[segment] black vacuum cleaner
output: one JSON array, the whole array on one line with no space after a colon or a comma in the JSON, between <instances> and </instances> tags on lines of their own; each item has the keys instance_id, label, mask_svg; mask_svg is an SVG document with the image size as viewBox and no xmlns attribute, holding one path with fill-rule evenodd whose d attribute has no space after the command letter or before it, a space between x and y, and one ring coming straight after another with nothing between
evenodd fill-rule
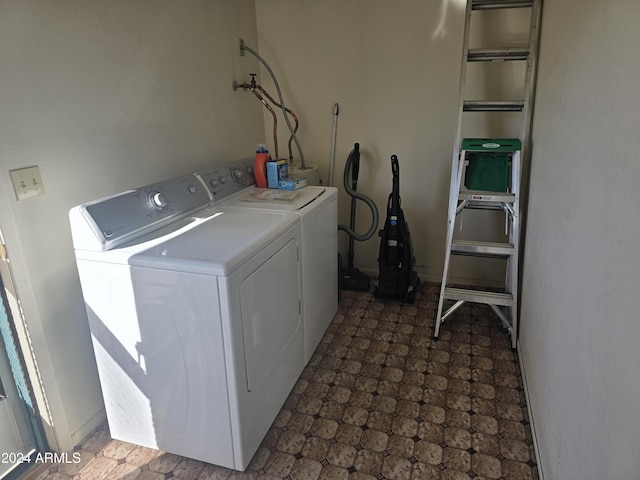
<instances>
[{"instance_id":1,"label":"black vacuum cleaner","mask_svg":"<svg viewBox=\"0 0 640 480\"><path fill-rule=\"evenodd\" d=\"M399 167L397 155L391 155L391 163L393 178L393 188L388 200L387 209L387 216L384 227L379 233L381 240L378 262L379 266L379 275L374 291L375 297L384 296L395 297L404 301L413 302L415 298L416 288L419 283L419 278L413 269L415 262L409 229L403 214L399 192Z\"/></svg>"},{"instance_id":2,"label":"black vacuum cleaner","mask_svg":"<svg viewBox=\"0 0 640 480\"><path fill-rule=\"evenodd\" d=\"M356 191L359 173L360 160L359 143L354 143L354 149L350 152L345 166L344 175L344 186L346 191L351 197L350 226L339 224L338 229L346 232L349 237L349 247L348 251L347 268L343 267L339 255L339 260L338 285L340 290L350 290L369 291L370 281L368 276L354 267L353 263L354 255L354 240L365 241L372 237L378 226L378 211L376 206L372 199ZM370 209L372 214L372 218L371 227L365 234L361 235L355 232L356 210L356 200L358 199L365 202ZM349 182L349 173L351 173L351 182Z\"/></svg>"}]
</instances>

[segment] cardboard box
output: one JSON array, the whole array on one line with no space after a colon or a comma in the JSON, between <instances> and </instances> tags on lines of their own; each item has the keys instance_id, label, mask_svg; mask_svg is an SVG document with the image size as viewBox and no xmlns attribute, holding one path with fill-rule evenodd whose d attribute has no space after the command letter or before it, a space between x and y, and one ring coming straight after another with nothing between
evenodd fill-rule
<instances>
[{"instance_id":1,"label":"cardboard box","mask_svg":"<svg viewBox=\"0 0 640 480\"><path fill-rule=\"evenodd\" d=\"M307 186L307 179L303 177L292 177L285 180L281 180L278 188L285 190L296 190Z\"/></svg>"},{"instance_id":2,"label":"cardboard box","mask_svg":"<svg viewBox=\"0 0 640 480\"><path fill-rule=\"evenodd\" d=\"M288 167L286 159L281 159L279 160L266 162L266 167L268 188L279 188L279 183L280 181L288 179Z\"/></svg>"}]
</instances>

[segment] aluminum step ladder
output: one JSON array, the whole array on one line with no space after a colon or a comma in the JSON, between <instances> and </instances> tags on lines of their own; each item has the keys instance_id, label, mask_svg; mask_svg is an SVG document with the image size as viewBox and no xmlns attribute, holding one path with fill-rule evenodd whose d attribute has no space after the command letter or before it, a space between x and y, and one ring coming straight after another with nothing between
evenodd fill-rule
<instances>
[{"instance_id":1,"label":"aluminum step ladder","mask_svg":"<svg viewBox=\"0 0 640 480\"><path fill-rule=\"evenodd\" d=\"M521 190L523 166L529 151L532 114L532 103L534 96L542 0L468 0L465 22L457 126L453 155L448 214L445 259L434 334L434 339L438 340L441 324L446 320L466 302L489 305L510 335L512 348L516 349L518 330L518 295L521 217ZM474 62L500 62L517 61L526 62L524 78L523 97L517 100L469 100L464 96L467 79L467 64ZM527 45L501 48L469 48L470 31L473 19L477 20L475 10L530 9L530 19ZM506 260L505 283L502 291L486 288L461 288L450 285L450 265L452 257L461 255ZM456 220L466 209L495 210L505 213L508 240L504 243L456 239ZM463 115L468 112L520 113L519 138L463 138ZM491 172L489 176L504 173L503 183L496 187L491 180L485 185L468 179L469 168L481 162ZM493 158L498 162L498 166L491 168Z\"/></svg>"}]
</instances>

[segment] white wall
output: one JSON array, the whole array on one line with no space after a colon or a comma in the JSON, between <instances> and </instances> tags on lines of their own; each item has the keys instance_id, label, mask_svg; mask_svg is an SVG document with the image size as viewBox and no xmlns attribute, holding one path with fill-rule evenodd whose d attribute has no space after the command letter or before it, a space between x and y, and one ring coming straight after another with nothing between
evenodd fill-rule
<instances>
[{"instance_id":1,"label":"white wall","mask_svg":"<svg viewBox=\"0 0 640 480\"><path fill-rule=\"evenodd\" d=\"M270 65L278 78L286 104L301 118L300 137L307 163L318 164L325 184L329 181L334 103L339 105L334 185L340 187L340 223L349 224L349 198L342 187L345 162L355 142L361 143L362 160L358 190L373 198L380 212L380 229L386 217L387 200L392 188L390 156L395 153L399 157L402 206L411 230L417 264L416 269L423 279L440 281L443 267L448 193L457 114L465 0L405 0L394 2L382 0L329 0L321 2L290 0L262 0L256 4L260 53ZM489 82L476 63L467 83L470 99L487 99L487 91L499 83L509 99L522 97L522 69L509 62ZM527 43L528 17L514 12L506 19L500 18L498 23L510 26L497 41L494 29L483 29L485 23L495 21L495 14L476 20L471 34L473 46L510 45L512 41ZM488 283L504 281L504 268L486 260L470 264L468 258L456 259L451 269L453 280ZM519 123L490 122L486 116L476 114L475 118L465 120L464 136L517 136ZM376 234L369 241L356 243L355 264L373 277L377 276L380 239ZM473 218L477 211L465 216L465 225L487 230L491 240L495 229L504 230L504 219ZM358 202L358 231L364 233L369 227L370 214L363 202ZM279 116L280 156L286 156L287 128ZM271 115L265 111L265 136L269 145L273 145ZM275 88L264 70L259 81L275 96ZM341 253L346 254L347 236L341 233Z\"/></svg>"},{"instance_id":2,"label":"white wall","mask_svg":"<svg viewBox=\"0 0 640 480\"><path fill-rule=\"evenodd\" d=\"M329 0L320 2L288 0L262 0L256 3L260 53L276 73L287 105L300 117L301 125L299 135L307 163L321 165L321 179L328 184L334 103L339 105L334 185L340 186L340 223L349 224L349 199L341 185L345 161L355 142L360 143L362 155L358 190L374 198L380 212L380 229L386 216L387 199L392 187L390 156L397 153L399 159L402 206L411 230L419 272L432 279L441 278L451 156L455 128L464 9L449 5L443 17L440 1L404 0L400 2L361 0ZM377 272L379 236L364 242L356 242L355 265L373 274ZM370 216L368 209L359 201L357 230L363 233L368 229ZM266 140L271 145L271 122L269 114L265 119ZM274 92L270 79L263 73L260 80L268 91ZM280 127L280 145L286 145L287 129ZM346 234L340 234L342 250L346 254ZM435 33L442 20L442 35Z\"/></svg>"},{"instance_id":3,"label":"white wall","mask_svg":"<svg viewBox=\"0 0 640 480\"><path fill-rule=\"evenodd\" d=\"M264 129L260 108L252 99L232 91L232 81L256 70L256 60L239 56L238 37L256 44L255 8L253 0L179 1L142 0L105 2L100 0L26 1L0 3L0 64L3 68L0 95L0 225L7 246L18 293L23 308L50 413L43 409L51 446L64 451L80 441L103 418L101 398L69 232L67 213L72 206L114 193L252 154L255 142L262 141ZM16 202L7 171L38 164L46 193L42 197Z\"/></svg>"},{"instance_id":4,"label":"white wall","mask_svg":"<svg viewBox=\"0 0 640 480\"><path fill-rule=\"evenodd\" d=\"M640 75L640 4L635 0L602 1L584 0L577 9L575 1L555 0L544 5L537 97L534 123L532 173L525 256L520 349L540 451L540 460L546 480L598 479L635 480L640 472L640 416L638 412L640 385L638 378L640 325L637 301L640 282L640 262L636 244L640 235L640 159L638 79Z\"/></svg>"}]
</instances>

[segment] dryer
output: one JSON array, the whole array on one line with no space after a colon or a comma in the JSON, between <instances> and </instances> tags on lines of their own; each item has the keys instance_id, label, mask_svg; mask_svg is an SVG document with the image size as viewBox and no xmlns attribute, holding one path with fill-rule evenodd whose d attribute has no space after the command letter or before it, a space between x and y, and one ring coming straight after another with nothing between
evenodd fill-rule
<instances>
[{"instance_id":1,"label":"dryer","mask_svg":"<svg viewBox=\"0 0 640 480\"><path fill-rule=\"evenodd\" d=\"M218 166L214 166L196 173L196 175L207 189L213 205L224 205L224 208L239 208L269 212L289 212L297 215L301 218L302 240L301 244L302 266L302 307L305 341L305 364L309 361L335 315L338 307L338 232L337 191L336 187L316 186L309 186L293 191L256 188L253 172L253 158L246 158ZM229 183L241 185L235 195L221 196L226 190Z\"/></svg>"},{"instance_id":2,"label":"dryer","mask_svg":"<svg viewBox=\"0 0 640 480\"><path fill-rule=\"evenodd\" d=\"M72 208L69 215L78 270L88 317L110 431L114 438L238 470L245 470L304 367L304 328L301 317L300 217L286 212L260 212L244 209L210 208L208 194L192 174L129 191Z\"/></svg>"}]
</instances>

